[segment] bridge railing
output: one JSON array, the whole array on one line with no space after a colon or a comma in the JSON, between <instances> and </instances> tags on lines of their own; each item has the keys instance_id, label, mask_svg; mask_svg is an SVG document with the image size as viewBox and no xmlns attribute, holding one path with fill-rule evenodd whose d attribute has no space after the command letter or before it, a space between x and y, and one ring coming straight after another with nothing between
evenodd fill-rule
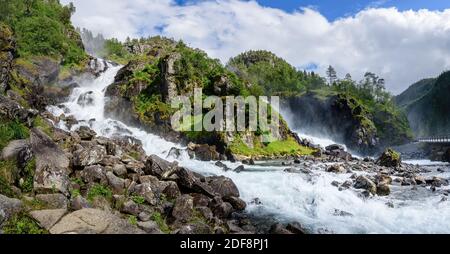
<instances>
[{"instance_id":1,"label":"bridge railing","mask_svg":"<svg viewBox=\"0 0 450 254\"><path fill-rule=\"evenodd\" d=\"M450 143L450 135L444 135L440 136L426 137L418 138L418 142L429 143Z\"/></svg>"}]
</instances>

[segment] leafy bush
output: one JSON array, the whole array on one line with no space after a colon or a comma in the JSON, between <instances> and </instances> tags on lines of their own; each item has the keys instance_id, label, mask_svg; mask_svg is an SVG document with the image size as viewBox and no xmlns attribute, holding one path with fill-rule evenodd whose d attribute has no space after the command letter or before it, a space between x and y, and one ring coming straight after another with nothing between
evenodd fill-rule
<instances>
[{"instance_id":1,"label":"leafy bush","mask_svg":"<svg viewBox=\"0 0 450 254\"><path fill-rule=\"evenodd\" d=\"M41 228L36 221L27 215L25 214L19 214L14 216L9 220L7 222L3 228L3 232L6 234L47 234L48 232L44 229Z\"/></svg>"}]
</instances>

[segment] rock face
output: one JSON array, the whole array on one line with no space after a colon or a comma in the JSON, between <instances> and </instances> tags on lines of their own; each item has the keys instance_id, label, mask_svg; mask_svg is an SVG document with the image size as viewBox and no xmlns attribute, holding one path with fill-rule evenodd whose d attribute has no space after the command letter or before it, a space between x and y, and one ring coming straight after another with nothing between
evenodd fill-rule
<instances>
[{"instance_id":1,"label":"rock face","mask_svg":"<svg viewBox=\"0 0 450 254\"><path fill-rule=\"evenodd\" d=\"M50 233L55 234L140 234L144 232L126 221L110 213L104 211L93 209L82 209L69 214L64 217L55 225L50 229Z\"/></svg>"},{"instance_id":2,"label":"rock face","mask_svg":"<svg viewBox=\"0 0 450 254\"><path fill-rule=\"evenodd\" d=\"M12 65L13 60L16 54L15 45L16 47L16 42L13 36L11 29L2 23L0 26L0 94L2 94L6 91L8 87L8 83L10 79L10 76Z\"/></svg>"},{"instance_id":3,"label":"rock face","mask_svg":"<svg viewBox=\"0 0 450 254\"><path fill-rule=\"evenodd\" d=\"M41 193L52 193L56 191L64 194L68 194L68 189L70 169L69 166L70 162L65 153L44 133L38 129L32 129L30 139L31 148L36 159L36 169L34 179L34 191Z\"/></svg>"},{"instance_id":4,"label":"rock face","mask_svg":"<svg viewBox=\"0 0 450 254\"><path fill-rule=\"evenodd\" d=\"M377 162L378 165L388 167L396 167L400 166L401 162L401 155L397 152L390 148L387 148L383 153L378 159Z\"/></svg>"}]
</instances>

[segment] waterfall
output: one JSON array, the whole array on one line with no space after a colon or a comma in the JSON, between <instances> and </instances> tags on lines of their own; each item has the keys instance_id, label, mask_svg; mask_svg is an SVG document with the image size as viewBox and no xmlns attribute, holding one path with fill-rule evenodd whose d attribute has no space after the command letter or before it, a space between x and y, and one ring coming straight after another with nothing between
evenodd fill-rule
<instances>
[{"instance_id":1,"label":"waterfall","mask_svg":"<svg viewBox=\"0 0 450 254\"><path fill-rule=\"evenodd\" d=\"M343 174L333 174L325 171L329 164L325 163L311 163L306 166L313 173L289 173L283 171L289 166L283 166L279 163L270 163L245 166L246 170L240 173L229 171L225 172L211 162L203 162L190 159L187 153L178 158L167 158L169 150L173 147L183 148L180 145L168 142L158 136L146 132L138 128L131 127L119 121L104 116L105 90L114 80L115 75L121 67L108 64L109 68L94 80L85 80L81 82L79 87L74 89L67 102L59 106L51 106L47 109L57 116L63 113L67 116L73 116L81 122L70 129L75 130L81 125L89 126L101 136L110 137L117 135L126 135L141 140L146 154L154 154L171 161L177 160L180 165L202 174L209 175L223 175L232 179L238 187L242 198L248 203L247 212L257 215L271 216L282 222L298 221L311 232L317 233L450 233L450 203L441 201L442 197L439 193L432 194L429 190L418 190L414 191L409 187L393 186L391 195L387 197L376 197L365 198L357 191L351 188L341 191L332 185L333 181L344 182L350 178L351 173ZM238 167L239 163L224 162L231 168ZM58 127L68 130L64 123L59 123ZM253 202L256 198L260 202Z\"/></svg>"}]
</instances>

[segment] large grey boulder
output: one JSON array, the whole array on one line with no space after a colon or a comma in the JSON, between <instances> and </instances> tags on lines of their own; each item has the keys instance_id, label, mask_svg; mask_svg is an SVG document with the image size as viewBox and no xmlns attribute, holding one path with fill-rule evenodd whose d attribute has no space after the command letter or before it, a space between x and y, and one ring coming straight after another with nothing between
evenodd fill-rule
<instances>
[{"instance_id":1,"label":"large grey boulder","mask_svg":"<svg viewBox=\"0 0 450 254\"><path fill-rule=\"evenodd\" d=\"M51 210L39 210L30 212L30 216L38 222L40 226L48 230L53 226L67 213L67 209L55 209Z\"/></svg>"},{"instance_id":2,"label":"large grey boulder","mask_svg":"<svg viewBox=\"0 0 450 254\"><path fill-rule=\"evenodd\" d=\"M86 209L79 210L65 216L55 225L50 230L50 234L142 234L146 232L132 225L126 220L119 217L111 213L105 211L88 208Z\"/></svg>"},{"instance_id":3,"label":"large grey boulder","mask_svg":"<svg viewBox=\"0 0 450 254\"><path fill-rule=\"evenodd\" d=\"M94 144L94 142L88 142L78 149L73 153L73 165L76 167L84 167L99 164L107 154L106 148L103 146Z\"/></svg>"},{"instance_id":4,"label":"large grey boulder","mask_svg":"<svg viewBox=\"0 0 450 254\"><path fill-rule=\"evenodd\" d=\"M15 140L13 141L12 141L2 150L0 158L2 160L13 160L17 161L18 165L22 168L26 163L28 161L32 158L32 154L30 146L28 141L26 140Z\"/></svg>"},{"instance_id":5,"label":"large grey boulder","mask_svg":"<svg viewBox=\"0 0 450 254\"><path fill-rule=\"evenodd\" d=\"M65 153L44 133L40 130L35 128L31 130L30 142L33 153L36 159L36 169L34 179L34 191L38 193L52 193L56 191L66 194L68 194L68 190L70 169L69 168L70 162Z\"/></svg>"},{"instance_id":6,"label":"large grey boulder","mask_svg":"<svg viewBox=\"0 0 450 254\"><path fill-rule=\"evenodd\" d=\"M14 214L21 212L23 209L23 205L22 201L13 198L9 198L0 194L0 225L4 222L11 218Z\"/></svg>"}]
</instances>

